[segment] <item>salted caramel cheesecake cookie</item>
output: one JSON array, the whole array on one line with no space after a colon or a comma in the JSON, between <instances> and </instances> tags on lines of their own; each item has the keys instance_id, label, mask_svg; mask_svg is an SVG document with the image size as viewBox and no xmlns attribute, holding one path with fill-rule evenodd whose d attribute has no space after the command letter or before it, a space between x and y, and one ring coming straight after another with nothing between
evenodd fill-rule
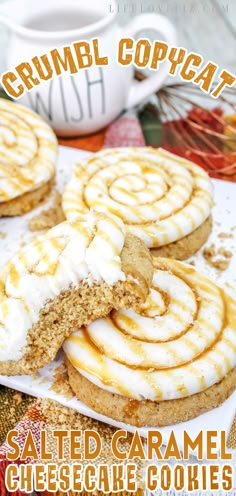
<instances>
[{"instance_id":1,"label":"salted caramel cheesecake cookie","mask_svg":"<svg viewBox=\"0 0 236 496\"><path fill-rule=\"evenodd\" d=\"M140 237L151 250L153 255L170 257L182 260L194 254L204 243L210 234L212 225L211 212L213 201L213 192L210 178L204 170L195 164L174 155L162 149L155 150L148 147L139 148L120 148L103 150L75 165L72 177L65 190L63 197L63 208L67 219L72 220L91 209L95 211L109 212L121 217L129 232Z\"/></svg>"},{"instance_id":2,"label":"salted caramel cheesecake cookie","mask_svg":"<svg viewBox=\"0 0 236 496\"><path fill-rule=\"evenodd\" d=\"M171 259L160 258L154 260L154 275L151 291L146 301L135 311L131 309L111 312L110 316L98 320L71 334L63 346L66 355L70 384L77 397L97 412L119 421L138 426L162 426L188 420L216 407L228 397L236 387L236 302L220 288L200 274L192 267Z\"/></svg>"},{"instance_id":3,"label":"salted caramel cheesecake cookie","mask_svg":"<svg viewBox=\"0 0 236 496\"><path fill-rule=\"evenodd\" d=\"M126 308L146 299L151 283L153 272L152 260L148 250L143 242L131 234L126 235L125 229L121 220L111 215L95 214L90 213L75 222L66 221L56 226L21 249L3 268L0 273L0 374L10 375L29 374L52 361L65 338L73 331L97 318L108 314L112 308Z\"/></svg>"},{"instance_id":4,"label":"salted caramel cheesecake cookie","mask_svg":"<svg viewBox=\"0 0 236 496\"><path fill-rule=\"evenodd\" d=\"M47 123L39 116L27 108L4 99L0 99L0 217L5 216L12 216L24 214L34 208L45 196L49 191L53 183L55 172L55 167L57 152L57 142L55 134Z\"/></svg>"}]
</instances>

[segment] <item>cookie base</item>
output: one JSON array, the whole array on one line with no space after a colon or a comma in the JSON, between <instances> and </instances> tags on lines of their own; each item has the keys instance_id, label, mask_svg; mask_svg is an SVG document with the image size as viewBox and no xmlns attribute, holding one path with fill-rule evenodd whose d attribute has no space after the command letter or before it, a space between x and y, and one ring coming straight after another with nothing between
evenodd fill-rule
<instances>
[{"instance_id":1,"label":"cookie base","mask_svg":"<svg viewBox=\"0 0 236 496\"><path fill-rule=\"evenodd\" d=\"M136 426L136 427L153 426L158 427L170 425L190 420L218 406L230 396L236 387L236 367L225 376L223 380L202 392L180 399L157 402L148 400L144 400L140 401L112 393L95 385L77 371L67 358L66 361L70 385L76 397L98 413L109 417L115 420Z\"/></svg>"},{"instance_id":2,"label":"cookie base","mask_svg":"<svg viewBox=\"0 0 236 496\"><path fill-rule=\"evenodd\" d=\"M54 177L34 191L30 191L22 195L5 202L0 203L0 217L11 216L15 216L22 215L30 211L37 206L42 199L49 193L54 183Z\"/></svg>"},{"instance_id":3,"label":"cookie base","mask_svg":"<svg viewBox=\"0 0 236 496\"><path fill-rule=\"evenodd\" d=\"M126 276L126 281L119 281L113 285L109 285L103 281L89 284L83 280L76 288L72 287L62 292L55 298L47 303L40 313L38 322L34 324L28 334L27 343L22 358L17 361L10 360L0 362L0 374L5 375L31 374L52 361L63 342L72 332L98 318L106 316L113 308L117 309L133 307L146 299L152 281L153 267L151 256L144 243L133 235L127 235L123 249L121 253L122 269Z\"/></svg>"},{"instance_id":4,"label":"cookie base","mask_svg":"<svg viewBox=\"0 0 236 496\"><path fill-rule=\"evenodd\" d=\"M163 257L172 258L178 260L185 260L190 257L194 255L204 244L207 240L211 232L212 228L212 216L210 215L204 222L204 223L191 233L183 238L167 245L163 246L159 248L153 248L150 250L152 255L156 257Z\"/></svg>"}]
</instances>

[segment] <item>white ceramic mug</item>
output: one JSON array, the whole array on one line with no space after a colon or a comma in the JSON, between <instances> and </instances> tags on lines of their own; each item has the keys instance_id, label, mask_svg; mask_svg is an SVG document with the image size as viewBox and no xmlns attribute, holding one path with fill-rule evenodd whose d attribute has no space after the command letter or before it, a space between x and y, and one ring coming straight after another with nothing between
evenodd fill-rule
<instances>
[{"instance_id":1,"label":"white ceramic mug","mask_svg":"<svg viewBox=\"0 0 236 496\"><path fill-rule=\"evenodd\" d=\"M136 17L122 28L118 25L116 17L117 7L114 0L99 1L95 0L41 0L37 2L30 0L11 0L0 6L0 21L10 28L11 34L6 59L7 70L11 71L22 62L31 60L35 56L39 56L54 48L60 48L71 43L84 40L89 41L93 38L98 38L101 55L108 55L110 64L106 66L94 66L88 69L82 69L74 75L64 73L59 77L54 77L49 81L44 81L20 98L18 102L30 107L46 119L59 136L73 136L86 134L94 132L104 127L117 117L122 111L139 103L158 89L163 83L168 73L167 65L163 63L158 70L154 71L150 77L140 83L133 79L133 66L121 66L117 61L118 43L122 37L134 37L139 31L150 28L156 30L161 37L171 45L175 44L175 32L174 28L168 19L160 15L152 14L143 14Z\"/></svg>"}]
</instances>

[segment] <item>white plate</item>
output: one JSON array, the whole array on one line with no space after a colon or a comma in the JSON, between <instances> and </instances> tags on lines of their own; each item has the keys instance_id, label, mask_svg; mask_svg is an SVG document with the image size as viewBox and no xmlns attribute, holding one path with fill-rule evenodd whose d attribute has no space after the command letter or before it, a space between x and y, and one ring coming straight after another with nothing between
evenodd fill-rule
<instances>
[{"instance_id":1,"label":"white plate","mask_svg":"<svg viewBox=\"0 0 236 496\"><path fill-rule=\"evenodd\" d=\"M129 425L117 422L107 417L98 414L75 398L69 399L64 396L55 392L51 388L53 381L53 370L60 365L62 358L62 352L60 352L54 362L39 371L38 377L34 379L30 376L0 377L0 384L7 386L37 397L46 397L57 401L68 407L72 407L87 416L133 432L135 428ZM215 206L213 210L214 222L214 230L207 244L215 243L217 247L222 246L232 251L236 244L236 229L232 230L234 226L233 212L235 212L236 202L236 184L217 180L213 180L215 189ZM200 430L217 430L220 437L220 431L225 430L228 434L236 411L236 392L219 407L190 421L173 426L158 428L163 437L163 443L166 443L173 428L179 446L181 449L184 429L192 437L196 436ZM9 219L0 219L0 232L6 233L6 238L0 240L0 250L1 256L0 263L1 267L5 262L17 249L20 245L36 235L28 230L28 220L50 204L50 197L44 205L38 208L22 217ZM236 293L234 289L236 280L236 254L232 257L230 265L227 270L220 272L209 266L200 251L194 258L196 267L221 286L229 293L236 298ZM58 162L57 190L62 191L65 184L69 178L73 164L90 153L76 149L60 146ZM232 233L233 238L218 239L217 235L221 232ZM147 436L148 427L138 429L142 435Z\"/></svg>"}]
</instances>

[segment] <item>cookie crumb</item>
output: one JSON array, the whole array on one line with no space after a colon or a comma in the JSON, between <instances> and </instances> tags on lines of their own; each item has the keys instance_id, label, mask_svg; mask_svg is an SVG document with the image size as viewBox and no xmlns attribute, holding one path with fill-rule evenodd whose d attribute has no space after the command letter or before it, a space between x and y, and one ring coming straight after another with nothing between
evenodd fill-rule
<instances>
[{"instance_id":1,"label":"cookie crumb","mask_svg":"<svg viewBox=\"0 0 236 496\"><path fill-rule=\"evenodd\" d=\"M39 378L39 374L38 371L35 371L35 372L31 374L32 381L33 380L37 380Z\"/></svg>"},{"instance_id":2,"label":"cookie crumb","mask_svg":"<svg viewBox=\"0 0 236 496\"><path fill-rule=\"evenodd\" d=\"M218 250L218 253L224 257L226 258L230 258L234 255L233 254L230 250L225 249L224 247L220 247Z\"/></svg>"},{"instance_id":3,"label":"cookie crumb","mask_svg":"<svg viewBox=\"0 0 236 496\"><path fill-rule=\"evenodd\" d=\"M64 221L65 219L61 204L61 195L59 192L55 192L53 201L53 205L47 209L42 211L41 213L35 216L30 219L28 224L30 231L37 231L42 230L49 229L60 223Z\"/></svg>"},{"instance_id":4,"label":"cookie crumb","mask_svg":"<svg viewBox=\"0 0 236 496\"><path fill-rule=\"evenodd\" d=\"M231 251L221 247L217 249L213 243L209 246L204 248L203 253L203 255L208 264L210 265L218 270L222 271L226 270L229 266L231 258L233 255Z\"/></svg>"},{"instance_id":5,"label":"cookie crumb","mask_svg":"<svg viewBox=\"0 0 236 496\"><path fill-rule=\"evenodd\" d=\"M219 238L222 239L229 238L233 238L233 234L232 233L220 232L218 235Z\"/></svg>"},{"instance_id":6,"label":"cookie crumb","mask_svg":"<svg viewBox=\"0 0 236 496\"><path fill-rule=\"evenodd\" d=\"M0 239L5 239L7 237L7 233L6 232L0 231Z\"/></svg>"},{"instance_id":7,"label":"cookie crumb","mask_svg":"<svg viewBox=\"0 0 236 496\"><path fill-rule=\"evenodd\" d=\"M50 389L59 394L61 394L66 397L66 398L71 399L74 395L69 383L67 371L64 362L54 370L53 375L53 383Z\"/></svg>"}]
</instances>

